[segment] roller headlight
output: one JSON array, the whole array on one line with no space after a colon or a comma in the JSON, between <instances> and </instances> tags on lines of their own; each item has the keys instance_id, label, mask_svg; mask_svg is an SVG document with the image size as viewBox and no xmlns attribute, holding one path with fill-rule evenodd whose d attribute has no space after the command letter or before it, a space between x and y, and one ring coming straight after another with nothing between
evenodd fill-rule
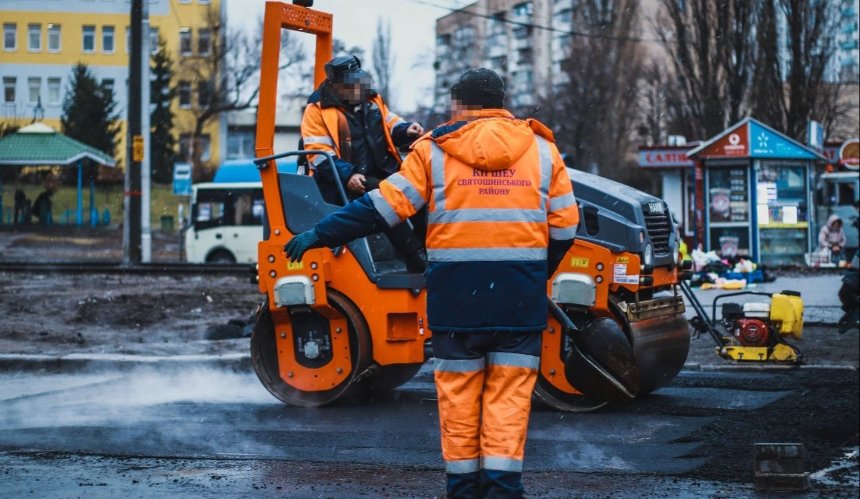
<instances>
[{"instance_id":1,"label":"roller headlight","mask_svg":"<svg viewBox=\"0 0 860 499\"><path fill-rule=\"evenodd\" d=\"M642 263L645 265L653 265L653 247L651 243L645 245L643 253L643 259Z\"/></svg>"}]
</instances>

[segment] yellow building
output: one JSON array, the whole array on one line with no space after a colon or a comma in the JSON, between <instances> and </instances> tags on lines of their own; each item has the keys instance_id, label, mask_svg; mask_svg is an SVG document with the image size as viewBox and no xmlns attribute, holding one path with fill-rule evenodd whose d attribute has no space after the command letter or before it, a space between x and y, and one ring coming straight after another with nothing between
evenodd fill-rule
<instances>
[{"instance_id":1,"label":"yellow building","mask_svg":"<svg viewBox=\"0 0 860 499\"><path fill-rule=\"evenodd\" d=\"M128 100L127 81L128 77L130 0L0 0L0 21L3 30L0 45L0 80L3 86L0 98L0 122L29 123L38 115L45 123L59 129L63 98L68 89L73 66L79 62L86 64L99 82L112 89L122 121L116 154L119 163L125 165L126 133L125 121ZM184 61L205 56L212 46L212 34L209 27L211 15L225 20L226 0L143 0L149 2L150 37L152 50L158 49L155 41L159 36L164 40L174 64L174 74L179 74ZM190 155L190 133L194 127L193 108L197 105L199 82L185 81L176 75L174 83L178 91L172 107L175 113L174 128L181 155ZM226 115L208 124L201 142L201 159L217 165L226 141Z\"/></svg>"}]
</instances>

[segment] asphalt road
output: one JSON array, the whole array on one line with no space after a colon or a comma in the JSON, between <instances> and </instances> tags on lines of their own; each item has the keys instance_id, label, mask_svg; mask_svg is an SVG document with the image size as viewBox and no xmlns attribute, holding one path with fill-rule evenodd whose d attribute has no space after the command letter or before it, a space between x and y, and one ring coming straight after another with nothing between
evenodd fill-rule
<instances>
[{"instance_id":1,"label":"asphalt road","mask_svg":"<svg viewBox=\"0 0 860 499\"><path fill-rule=\"evenodd\" d=\"M252 373L192 365L168 368L141 368L128 371L36 372L0 372L0 489L5 497L437 497L443 491L435 394L429 366L388 399L365 405L345 405L311 410L285 407L271 397ZM857 370L778 370L742 371L683 371L674 384L642 399L589 414L567 414L536 408L531 417L524 481L531 497L752 497L752 444L756 441L780 441L809 435L808 471L813 472L814 490L800 497L856 497L858 493L857 439L843 428L856 428ZM816 424L797 397L821 407L834 398L829 390L844 394L853 407L826 424L844 435L834 436L839 445L814 446L815 432L794 431ZM759 429L775 411L786 422L752 438L742 421ZM722 427L736 428L726 436L719 433ZM802 411L792 415L790 407L801 407ZM847 452L847 464L837 462ZM814 392L828 400L816 401Z\"/></svg>"}]
</instances>

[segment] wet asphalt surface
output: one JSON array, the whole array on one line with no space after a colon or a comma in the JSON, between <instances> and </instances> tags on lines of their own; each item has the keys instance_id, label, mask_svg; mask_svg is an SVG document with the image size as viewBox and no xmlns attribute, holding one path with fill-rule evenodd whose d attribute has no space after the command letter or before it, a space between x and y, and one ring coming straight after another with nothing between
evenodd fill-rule
<instances>
[{"instance_id":1,"label":"wet asphalt surface","mask_svg":"<svg viewBox=\"0 0 860 499\"><path fill-rule=\"evenodd\" d=\"M0 374L0 485L4 497L437 497L443 491L435 394L429 367L385 400L316 409L287 408L269 396L252 372L194 365L123 370L58 372L8 371ZM672 385L642 399L587 414L563 414L535 406L530 422L524 482L531 497L762 497L752 489L752 444L756 441L797 441L808 444L807 471L813 472L814 490L799 497L856 497L858 493L857 438L857 370L727 370L708 371L684 370ZM807 406L823 407L828 401L814 399L817 393L834 403L834 394L844 394L827 416L811 414ZM823 437L803 428L828 417L825 425L838 434ZM785 419L782 426L769 422L772 416ZM847 465L837 462L848 452ZM803 410L792 415L792 406Z\"/></svg>"}]
</instances>

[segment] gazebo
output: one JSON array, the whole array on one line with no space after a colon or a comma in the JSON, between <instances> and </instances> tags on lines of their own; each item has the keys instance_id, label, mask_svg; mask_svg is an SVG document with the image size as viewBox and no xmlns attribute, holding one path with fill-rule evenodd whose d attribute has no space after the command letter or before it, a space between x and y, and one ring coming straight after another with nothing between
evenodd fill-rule
<instances>
[{"instance_id":1,"label":"gazebo","mask_svg":"<svg viewBox=\"0 0 860 499\"><path fill-rule=\"evenodd\" d=\"M83 225L83 167L85 159L104 166L115 167L115 160L99 150L64 135L44 123L35 123L22 128L17 132L0 139L0 167L52 166L77 167L77 200L76 221L78 225ZM91 211L95 209L93 203L95 190L94 181L91 181L90 189ZM2 185L0 183L0 223L2 223L3 206Z\"/></svg>"}]
</instances>

